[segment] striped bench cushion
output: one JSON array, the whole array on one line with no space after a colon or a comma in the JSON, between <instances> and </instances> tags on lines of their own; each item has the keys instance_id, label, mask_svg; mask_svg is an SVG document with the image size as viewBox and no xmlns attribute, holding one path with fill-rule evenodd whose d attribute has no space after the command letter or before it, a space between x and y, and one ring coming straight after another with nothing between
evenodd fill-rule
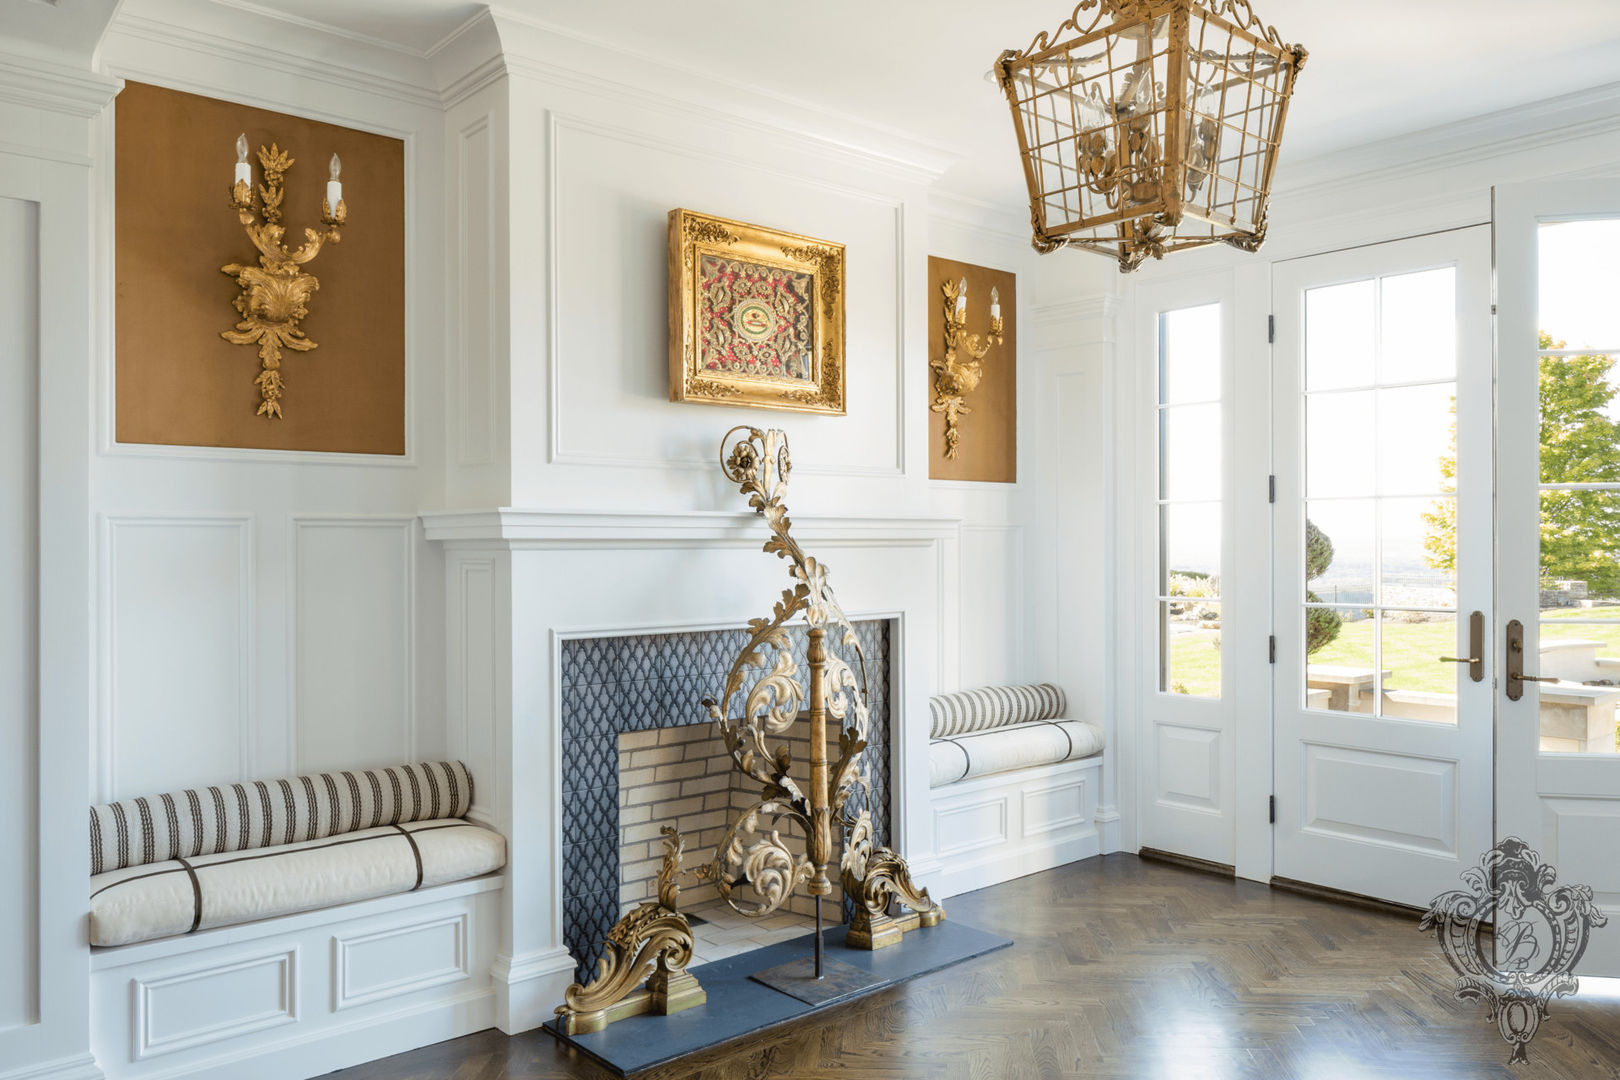
<instances>
[{"instance_id":1,"label":"striped bench cushion","mask_svg":"<svg viewBox=\"0 0 1620 1080\"><path fill-rule=\"evenodd\" d=\"M1067 710L1064 691L1056 685L1044 683L1033 685L990 686L933 696L929 702L932 738L943 738L1035 721L1062 717Z\"/></svg>"},{"instance_id":2,"label":"striped bench cushion","mask_svg":"<svg viewBox=\"0 0 1620 1080\"><path fill-rule=\"evenodd\" d=\"M359 771L345 771L191 789L91 806L90 811L91 875L174 859L270 847L407 822L465 816L472 799L472 777L461 762L436 762Z\"/></svg>"},{"instance_id":3,"label":"striped bench cushion","mask_svg":"<svg viewBox=\"0 0 1620 1080\"><path fill-rule=\"evenodd\" d=\"M89 943L102 947L129 944L424 889L500 870L507 858L502 834L464 820L426 820L353 832L342 836L276 846L269 850L201 855L129 867L90 877Z\"/></svg>"}]
</instances>

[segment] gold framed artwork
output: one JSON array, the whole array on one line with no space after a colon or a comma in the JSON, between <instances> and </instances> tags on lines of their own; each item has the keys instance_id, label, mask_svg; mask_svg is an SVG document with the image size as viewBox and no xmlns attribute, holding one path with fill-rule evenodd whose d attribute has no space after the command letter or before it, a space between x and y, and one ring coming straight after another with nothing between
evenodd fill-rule
<instances>
[{"instance_id":1,"label":"gold framed artwork","mask_svg":"<svg viewBox=\"0 0 1620 1080\"><path fill-rule=\"evenodd\" d=\"M938 480L1015 483L1017 479L1016 276L1010 272L932 256L928 260L928 292L930 377L928 381L929 477Z\"/></svg>"},{"instance_id":2,"label":"gold framed artwork","mask_svg":"<svg viewBox=\"0 0 1620 1080\"><path fill-rule=\"evenodd\" d=\"M845 245L675 208L668 215L670 400L777 409L845 415Z\"/></svg>"}]
</instances>

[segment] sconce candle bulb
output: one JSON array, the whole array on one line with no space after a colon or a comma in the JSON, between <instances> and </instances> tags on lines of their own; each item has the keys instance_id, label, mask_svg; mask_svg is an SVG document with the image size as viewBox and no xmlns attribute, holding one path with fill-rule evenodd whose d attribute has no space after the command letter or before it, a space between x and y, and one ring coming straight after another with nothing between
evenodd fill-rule
<instances>
[{"instance_id":1,"label":"sconce candle bulb","mask_svg":"<svg viewBox=\"0 0 1620 1080\"><path fill-rule=\"evenodd\" d=\"M994 286L992 286L990 312L992 321L999 321L1001 317L999 298L999 290Z\"/></svg>"},{"instance_id":2,"label":"sconce candle bulb","mask_svg":"<svg viewBox=\"0 0 1620 1080\"><path fill-rule=\"evenodd\" d=\"M241 133L236 141L235 147L237 155L234 174L234 183L252 184L252 175L251 166L248 161L249 145L245 137L245 133Z\"/></svg>"},{"instance_id":3,"label":"sconce candle bulb","mask_svg":"<svg viewBox=\"0 0 1620 1080\"><path fill-rule=\"evenodd\" d=\"M961 279L958 286L958 293L956 301L956 313L959 318L965 314L967 302L967 283L964 275Z\"/></svg>"},{"instance_id":4,"label":"sconce candle bulb","mask_svg":"<svg viewBox=\"0 0 1620 1080\"><path fill-rule=\"evenodd\" d=\"M341 162L339 156L334 152L329 163L329 180L327 184L326 195L328 207L334 210L342 200L342 186L339 179L341 171Z\"/></svg>"}]
</instances>

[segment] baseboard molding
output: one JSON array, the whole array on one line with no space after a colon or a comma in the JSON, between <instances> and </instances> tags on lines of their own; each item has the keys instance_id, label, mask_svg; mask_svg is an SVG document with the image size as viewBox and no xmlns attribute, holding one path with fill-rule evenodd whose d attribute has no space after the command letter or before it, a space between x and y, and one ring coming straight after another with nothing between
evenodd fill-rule
<instances>
[{"instance_id":1,"label":"baseboard molding","mask_svg":"<svg viewBox=\"0 0 1620 1080\"><path fill-rule=\"evenodd\" d=\"M928 888L933 899L944 899L1044 871L1101 854L1101 837L1093 831L1052 844L1024 847L1010 852L1003 849L973 861L949 865L934 875Z\"/></svg>"},{"instance_id":2,"label":"baseboard molding","mask_svg":"<svg viewBox=\"0 0 1620 1080\"><path fill-rule=\"evenodd\" d=\"M1138 851L1138 857L1145 860L1177 866L1182 868L1228 878L1235 878L1235 866L1153 848L1145 847Z\"/></svg>"},{"instance_id":3,"label":"baseboard molding","mask_svg":"<svg viewBox=\"0 0 1620 1080\"><path fill-rule=\"evenodd\" d=\"M1273 888L1312 898L1408 918L1419 919L1425 914L1426 909L1406 904L1283 877L1273 876L1268 883Z\"/></svg>"},{"instance_id":4,"label":"baseboard molding","mask_svg":"<svg viewBox=\"0 0 1620 1080\"><path fill-rule=\"evenodd\" d=\"M0 1073L0 1080L106 1080L92 1053L85 1053Z\"/></svg>"},{"instance_id":5,"label":"baseboard molding","mask_svg":"<svg viewBox=\"0 0 1620 1080\"><path fill-rule=\"evenodd\" d=\"M537 1028L552 1018L566 988L573 983L576 961L565 947L559 946L514 956L499 954L490 970L495 992L494 1025L507 1035L514 1035Z\"/></svg>"}]
</instances>

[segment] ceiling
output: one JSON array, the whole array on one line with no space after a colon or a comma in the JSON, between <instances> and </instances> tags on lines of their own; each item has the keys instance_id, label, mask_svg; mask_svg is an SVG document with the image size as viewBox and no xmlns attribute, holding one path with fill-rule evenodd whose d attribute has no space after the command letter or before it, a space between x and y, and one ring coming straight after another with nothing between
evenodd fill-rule
<instances>
[{"instance_id":1,"label":"ceiling","mask_svg":"<svg viewBox=\"0 0 1620 1080\"><path fill-rule=\"evenodd\" d=\"M823 0L818 4L741 3L734 0L511 0L501 6L577 34L749 85L908 134L961 155L940 185L956 193L1018 207L1025 201L1009 112L998 88L984 77L1003 48L1024 48L1038 31L1054 29L1070 12L1070 0ZM1522 0L1256 0L1256 7L1287 41L1303 43L1311 52L1291 108L1279 180L1285 182L1288 162L1620 80L1620 4L1613 0L1567 0L1545 7ZM279 10L424 52L483 5L459 0L275 0Z\"/></svg>"}]
</instances>

